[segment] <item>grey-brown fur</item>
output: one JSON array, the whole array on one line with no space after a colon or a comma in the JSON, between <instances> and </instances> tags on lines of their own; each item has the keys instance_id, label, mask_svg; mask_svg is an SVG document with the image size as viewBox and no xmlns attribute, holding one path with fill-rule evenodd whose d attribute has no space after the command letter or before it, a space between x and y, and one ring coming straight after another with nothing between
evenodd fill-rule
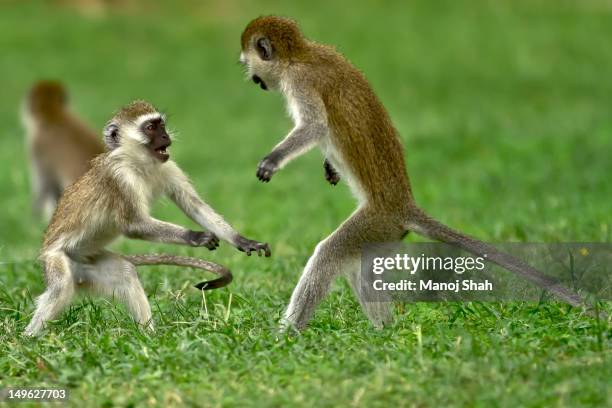
<instances>
[{"instance_id":1,"label":"grey-brown fur","mask_svg":"<svg viewBox=\"0 0 612 408\"><path fill-rule=\"evenodd\" d=\"M386 303L368 303L363 300L367 297L360 289L358 270L360 251L365 243L399 241L410 231L415 231L428 237L450 243L477 254L488 254L488 259L542 286L570 304L583 304L582 299L556 284L528 265L483 243L451 229L432 219L418 208L414 200L405 167L403 149L396 131L385 109L361 72L332 47L314 42L304 37L293 20L272 16L258 18L249 23L241 38L241 60L247 68L247 74L265 89L277 89L283 93L296 126L259 164L256 174L261 181L268 182L274 174L291 160L318 145L325 156L325 172L327 180L346 180L359 203L357 210L333 233L319 244L306 266L285 313L283 324L304 328L335 277L342 273L346 273L367 315L377 327L389 321L391 317Z\"/></svg>"},{"instance_id":2,"label":"grey-brown fur","mask_svg":"<svg viewBox=\"0 0 612 408\"><path fill-rule=\"evenodd\" d=\"M157 113L158 111L153 105L148 102L141 100L136 100L117 111L113 117L110 122L124 123L132 122L144 115Z\"/></svg>"},{"instance_id":3,"label":"grey-brown fur","mask_svg":"<svg viewBox=\"0 0 612 408\"><path fill-rule=\"evenodd\" d=\"M36 213L43 213L47 218L51 215L63 190L81 176L89 169L91 159L105 150L103 145L94 131L70 111L67 91L63 85L56 81L43 80L34 84L28 93L23 107L22 118L26 129L31 168L31 182L33 197L33 207Z\"/></svg>"},{"instance_id":4,"label":"grey-brown fur","mask_svg":"<svg viewBox=\"0 0 612 408\"><path fill-rule=\"evenodd\" d=\"M32 320L24 332L28 335L37 335L46 322L58 314L79 290L88 290L101 295L112 296L124 302L138 323L152 328L150 307L134 265L165 264L188 266L212 271L221 275L221 279L197 285L205 290L220 287L231 282L231 274L225 269L209 262L192 258L157 255L123 257L106 250L106 246L118 237L123 236L157 242L207 247L213 251L219 244L219 238L229 241L244 253L270 256L269 245L244 238L198 196L187 178L174 162L160 159L152 153L146 142L147 136L133 124L149 117L159 126L154 133L170 144L170 139L159 119L160 115L144 102L136 102L119 111L109 123L116 127L116 139L111 150L95 158L89 171L65 191L59 202L45 235L40 258L43 263L47 288L37 301L37 307ZM211 232L194 231L149 216L150 205L161 195L167 195L190 217Z\"/></svg>"}]
</instances>

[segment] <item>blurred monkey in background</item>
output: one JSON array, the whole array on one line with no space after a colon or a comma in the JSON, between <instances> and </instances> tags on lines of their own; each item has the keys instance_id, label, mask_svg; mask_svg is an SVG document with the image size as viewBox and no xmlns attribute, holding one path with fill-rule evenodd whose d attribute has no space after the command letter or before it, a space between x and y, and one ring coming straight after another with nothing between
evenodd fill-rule
<instances>
[{"instance_id":1,"label":"blurred monkey in background","mask_svg":"<svg viewBox=\"0 0 612 408\"><path fill-rule=\"evenodd\" d=\"M70 110L66 88L58 81L45 80L35 83L26 96L22 110L22 119L26 134L26 140L30 162L31 184L33 196L33 208L35 213L43 215L49 219L63 190L75 181L89 169L91 159L104 152L104 146L96 132L73 114Z\"/></svg>"}]
</instances>

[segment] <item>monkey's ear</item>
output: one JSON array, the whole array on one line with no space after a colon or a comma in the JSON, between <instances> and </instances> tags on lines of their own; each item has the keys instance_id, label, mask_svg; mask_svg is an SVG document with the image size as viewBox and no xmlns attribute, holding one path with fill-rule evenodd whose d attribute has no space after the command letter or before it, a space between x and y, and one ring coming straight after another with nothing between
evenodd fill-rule
<instances>
[{"instance_id":1,"label":"monkey's ear","mask_svg":"<svg viewBox=\"0 0 612 408\"><path fill-rule=\"evenodd\" d=\"M103 132L106 146L107 146L109 150L112 150L119 146L119 129L117 125L113 123L109 123L111 124L106 125Z\"/></svg>"},{"instance_id":2,"label":"monkey's ear","mask_svg":"<svg viewBox=\"0 0 612 408\"><path fill-rule=\"evenodd\" d=\"M265 37L261 37L263 38L258 39L256 43L256 48L259 55L262 60L268 61L272 59L273 55L273 48L271 43L269 39Z\"/></svg>"}]
</instances>

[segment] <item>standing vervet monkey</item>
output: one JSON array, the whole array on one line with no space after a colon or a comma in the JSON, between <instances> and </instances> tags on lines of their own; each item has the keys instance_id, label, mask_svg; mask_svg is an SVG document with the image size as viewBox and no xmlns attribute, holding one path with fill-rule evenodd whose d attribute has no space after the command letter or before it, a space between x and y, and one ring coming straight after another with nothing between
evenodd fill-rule
<instances>
[{"instance_id":1,"label":"standing vervet monkey","mask_svg":"<svg viewBox=\"0 0 612 408\"><path fill-rule=\"evenodd\" d=\"M25 129L31 165L31 183L34 200L34 211L41 213L48 219L51 215L63 190L88 170L92 159L104 151L104 146L94 131L72 113L69 108L67 91L60 82L47 80L37 82L30 90L23 103L22 118Z\"/></svg>"},{"instance_id":2,"label":"standing vervet monkey","mask_svg":"<svg viewBox=\"0 0 612 408\"><path fill-rule=\"evenodd\" d=\"M36 335L47 321L53 318L69 303L77 290L88 289L103 295L114 296L123 301L137 322L152 327L150 307L135 269L135 265L166 264L198 267L218 273L221 278L198 285L202 290L223 286L232 280L228 270L198 259L163 255L121 256L104 249L107 245L121 235L150 241L207 247L212 250L218 247L220 237L248 255L253 252L270 256L269 245L244 238L199 197L186 176L169 157L170 137L165 128L165 118L148 102L136 101L118 111L104 129L105 142L109 151L95 158L89 171L66 189L59 202L46 232L40 258L43 263L47 288L37 301L37 307L32 320L24 332L28 335ZM193 220L211 232L198 232L153 218L149 215L152 202L161 195L166 195Z\"/></svg>"},{"instance_id":3,"label":"standing vervet monkey","mask_svg":"<svg viewBox=\"0 0 612 408\"><path fill-rule=\"evenodd\" d=\"M582 305L582 299L523 262L488 245L449 228L428 216L416 205L405 168L403 149L397 133L385 109L361 72L333 48L307 39L293 20L272 16L258 18L249 23L241 37L241 61L246 67L248 76L263 89L279 90L284 97L296 127L259 164L256 177L267 183L274 174L293 159L318 146L325 156L324 166L326 179L335 185L342 174L358 201L358 208L335 232L318 244L293 293L284 317L283 326L292 325L299 329L304 328L335 277L345 270L365 312L375 326L381 326L391 318L388 304L368 301L360 286L359 266L360 252L365 243L399 241L410 231L457 246L480 256L487 254L489 260L545 288L572 305Z\"/></svg>"}]
</instances>

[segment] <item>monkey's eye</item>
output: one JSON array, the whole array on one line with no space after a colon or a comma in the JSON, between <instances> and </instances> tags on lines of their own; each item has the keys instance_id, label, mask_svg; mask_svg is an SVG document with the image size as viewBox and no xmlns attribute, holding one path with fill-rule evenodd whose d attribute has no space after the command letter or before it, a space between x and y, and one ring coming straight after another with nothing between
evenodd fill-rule
<instances>
[{"instance_id":1,"label":"monkey's eye","mask_svg":"<svg viewBox=\"0 0 612 408\"><path fill-rule=\"evenodd\" d=\"M153 131L154 129L154 125L150 123L146 125L145 129L148 131Z\"/></svg>"}]
</instances>

